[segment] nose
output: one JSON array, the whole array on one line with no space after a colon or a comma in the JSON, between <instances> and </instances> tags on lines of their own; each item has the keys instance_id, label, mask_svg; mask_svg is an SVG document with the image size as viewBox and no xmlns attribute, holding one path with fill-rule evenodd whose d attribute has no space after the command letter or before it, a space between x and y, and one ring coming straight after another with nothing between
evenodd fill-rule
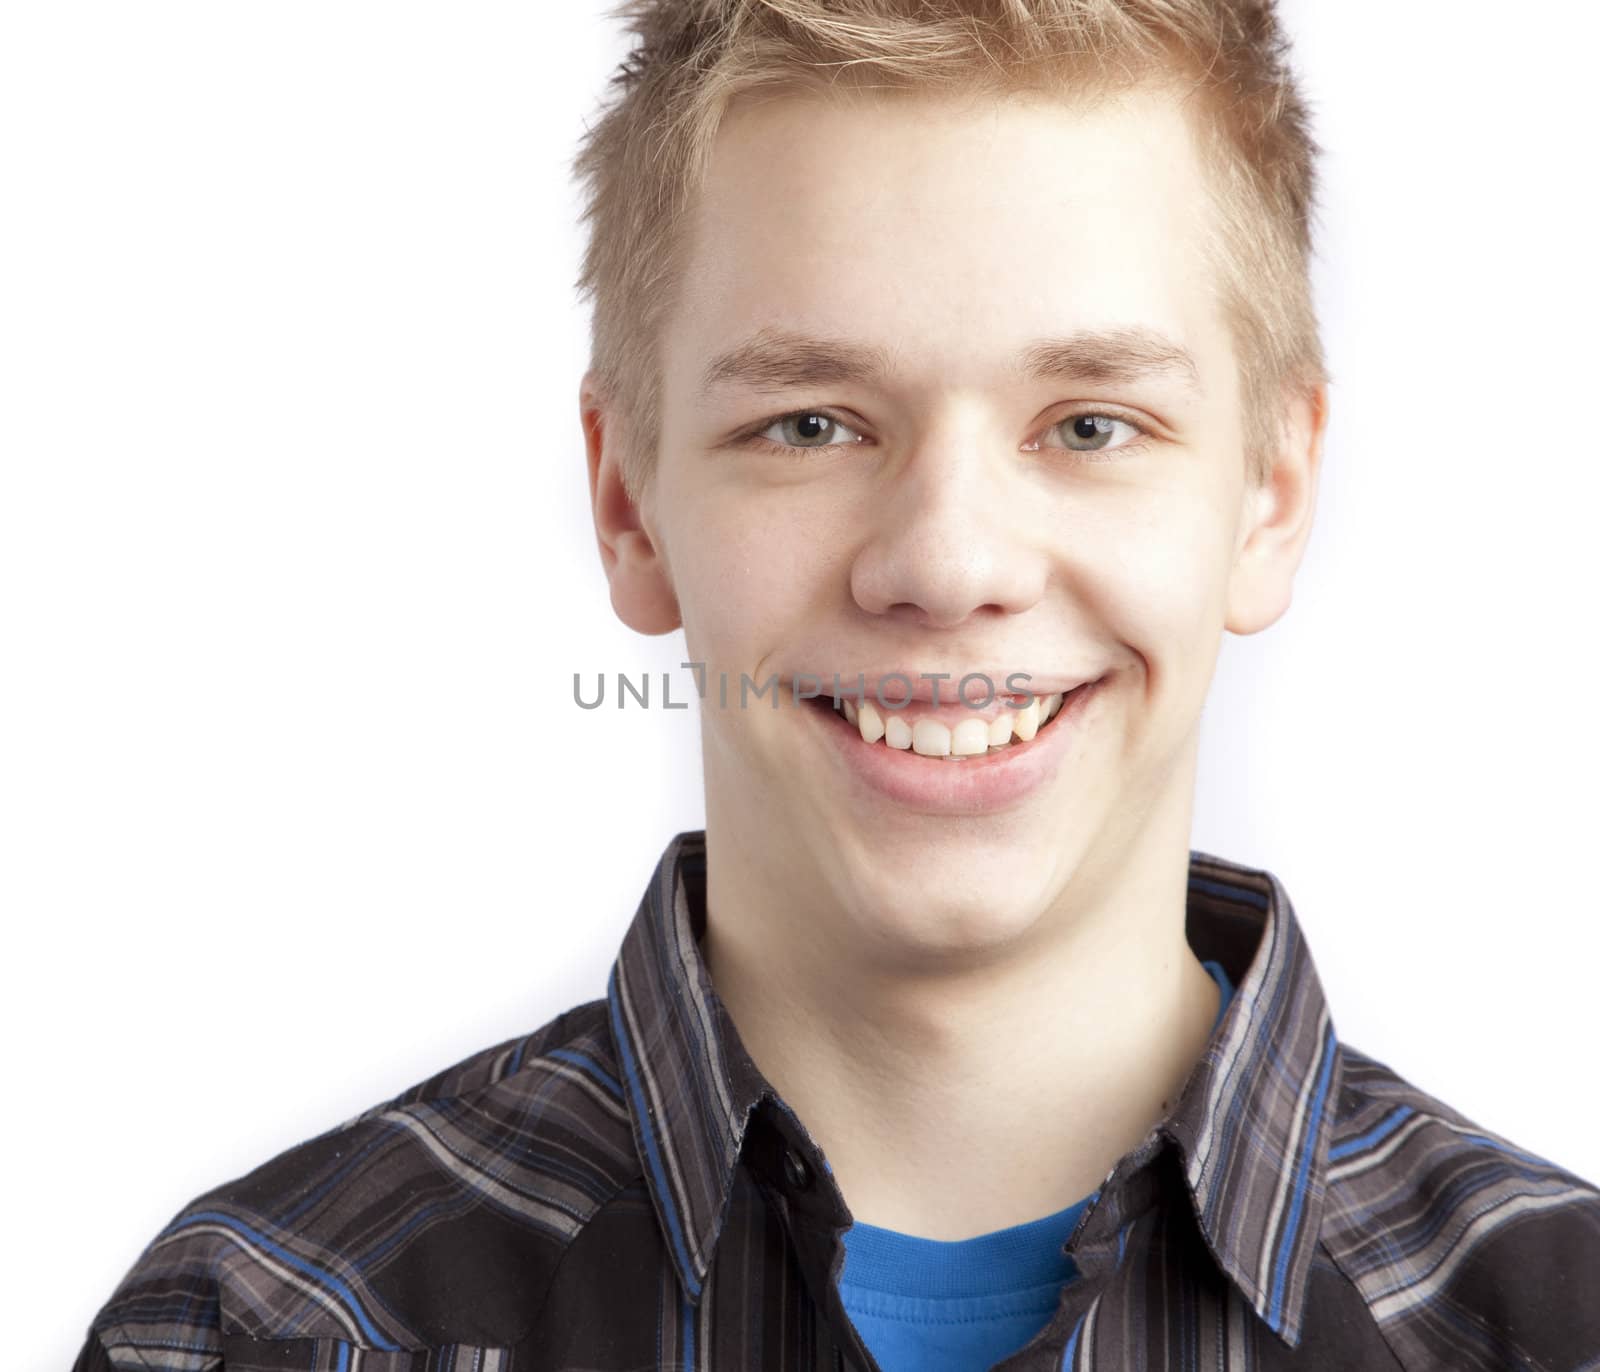
<instances>
[{"instance_id":1,"label":"nose","mask_svg":"<svg viewBox=\"0 0 1600 1372\"><path fill-rule=\"evenodd\" d=\"M948 628L984 613L1021 613L1040 601L1049 572L1043 541L1031 532L1037 508L1016 469L990 460L986 440L953 436L928 439L896 469L877 508L869 536L856 555L851 570L851 589L856 602L869 613L897 617L928 628Z\"/></svg>"}]
</instances>

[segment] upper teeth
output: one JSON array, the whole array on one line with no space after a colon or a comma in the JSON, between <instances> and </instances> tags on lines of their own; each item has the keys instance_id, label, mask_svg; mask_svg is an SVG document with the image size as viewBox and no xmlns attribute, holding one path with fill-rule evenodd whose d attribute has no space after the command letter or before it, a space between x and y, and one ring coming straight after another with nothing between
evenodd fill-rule
<instances>
[{"instance_id":1,"label":"upper teeth","mask_svg":"<svg viewBox=\"0 0 1600 1372\"><path fill-rule=\"evenodd\" d=\"M1014 740L1031 741L1040 726L1053 717L1063 703L1063 692L1043 697L1035 697L1019 710L999 713L991 721L976 717L963 720L952 728L940 720L929 717L909 719L905 710L889 711L887 719L875 704L865 700L858 706L847 698L838 702L848 720L856 725L864 742L875 743L881 739L894 749L910 749L924 756L952 757L973 756L1006 746Z\"/></svg>"}]
</instances>

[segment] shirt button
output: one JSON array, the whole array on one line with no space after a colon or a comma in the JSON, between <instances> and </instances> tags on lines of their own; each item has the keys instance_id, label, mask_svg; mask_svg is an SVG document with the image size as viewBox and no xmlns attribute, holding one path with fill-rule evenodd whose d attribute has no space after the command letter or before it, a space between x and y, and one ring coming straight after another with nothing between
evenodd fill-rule
<instances>
[{"instance_id":1,"label":"shirt button","mask_svg":"<svg viewBox=\"0 0 1600 1372\"><path fill-rule=\"evenodd\" d=\"M786 1176L791 1186L798 1190L803 1190L810 1185L812 1175L811 1170L804 1159L791 1147L786 1147L784 1153L784 1168Z\"/></svg>"}]
</instances>

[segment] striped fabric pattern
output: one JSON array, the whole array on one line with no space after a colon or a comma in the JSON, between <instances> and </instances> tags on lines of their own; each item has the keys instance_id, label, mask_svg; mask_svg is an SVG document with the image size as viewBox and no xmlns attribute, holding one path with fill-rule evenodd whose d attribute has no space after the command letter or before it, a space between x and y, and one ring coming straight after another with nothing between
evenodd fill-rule
<instances>
[{"instance_id":1,"label":"striped fabric pattern","mask_svg":"<svg viewBox=\"0 0 1600 1372\"><path fill-rule=\"evenodd\" d=\"M298 1369L307 1372L642 1372L646 1369L877 1372L838 1298L848 1209L814 1140L750 1060L699 956L705 920L706 835L692 830L668 844L623 941L603 998L573 1008L527 1035L484 1050L192 1201L151 1243L91 1323L74 1372ZM1482 1128L1338 1038L1302 932L1281 884L1270 873L1191 853L1186 933L1197 956L1222 963L1237 991L1170 1114L1110 1171L1067 1246L1078 1268L1047 1327L999 1365L1005 1372L1250 1369L1600 1372L1600 1190Z\"/></svg>"}]
</instances>

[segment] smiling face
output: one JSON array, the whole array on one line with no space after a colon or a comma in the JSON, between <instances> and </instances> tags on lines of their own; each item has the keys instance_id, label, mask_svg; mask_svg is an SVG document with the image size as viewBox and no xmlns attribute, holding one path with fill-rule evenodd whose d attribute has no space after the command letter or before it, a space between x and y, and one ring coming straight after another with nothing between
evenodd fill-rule
<instances>
[{"instance_id":1,"label":"smiling face","mask_svg":"<svg viewBox=\"0 0 1600 1372\"><path fill-rule=\"evenodd\" d=\"M705 661L711 684L702 708L708 830L719 848L877 954L926 960L996 949L1044 924L1075 885L1104 884L1135 853L1187 844L1196 727L1224 628L1253 633L1281 614L1309 524L1321 408L1295 407L1283 467L1260 487L1246 481L1237 361L1200 247L1212 205L1183 115L1167 96L1146 90L1084 111L1043 99L967 102L923 95L836 102L796 94L735 107L722 126L692 224L681 292L662 339L662 419L656 473L635 518L596 427L590 432L596 516L618 613L647 633L683 625L691 659ZM941 702L964 674L1026 672L1041 695L1087 684L1030 739L993 748L1016 704L876 711L889 737L822 707L760 698L738 709L739 682L837 673L849 684L888 673L946 673ZM960 757L923 756L966 717L983 720L983 751ZM972 727L955 730L956 752L979 747ZM729 709L717 705L718 674L729 680Z\"/></svg>"}]
</instances>

